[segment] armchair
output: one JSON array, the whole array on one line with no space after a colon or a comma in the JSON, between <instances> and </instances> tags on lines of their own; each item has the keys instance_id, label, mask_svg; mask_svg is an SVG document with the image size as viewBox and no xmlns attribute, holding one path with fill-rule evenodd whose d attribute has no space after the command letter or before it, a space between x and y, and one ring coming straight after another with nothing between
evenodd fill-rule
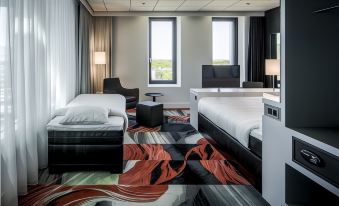
<instances>
[{"instance_id":1,"label":"armchair","mask_svg":"<svg viewBox=\"0 0 339 206\"><path fill-rule=\"evenodd\" d=\"M137 88L133 89L129 89L123 88L120 82L120 79L118 78L106 78L105 80L104 78L103 93L110 94L119 94L123 95L126 99L126 109L136 108L135 107L139 100L139 89Z\"/></svg>"}]
</instances>

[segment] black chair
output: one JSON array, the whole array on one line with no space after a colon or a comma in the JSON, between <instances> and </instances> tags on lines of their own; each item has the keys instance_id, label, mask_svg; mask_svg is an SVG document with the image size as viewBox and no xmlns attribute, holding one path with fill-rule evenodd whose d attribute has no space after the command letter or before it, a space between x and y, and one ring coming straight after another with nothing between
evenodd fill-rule
<instances>
[{"instance_id":1,"label":"black chair","mask_svg":"<svg viewBox=\"0 0 339 206\"><path fill-rule=\"evenodd\" d=\"M263 88L263 82L243 82L242 85L243 88Z\"/></svg>"},{"instance_id":2,"label":"black chair","mask_svg":"<svg viewBox=\"0 0 339 206\"><path fill-rule=\"evenodd\" d=\"M120 79L118 78L106 78L105 80L104 78L103 93L106 94L119 94L123 95L126 99L126 109L128 109L135 108L137 104L139 101L139 89L137 88L133 89L129 89L123 88L120 82Z\"/></svg>"}]
</instances>

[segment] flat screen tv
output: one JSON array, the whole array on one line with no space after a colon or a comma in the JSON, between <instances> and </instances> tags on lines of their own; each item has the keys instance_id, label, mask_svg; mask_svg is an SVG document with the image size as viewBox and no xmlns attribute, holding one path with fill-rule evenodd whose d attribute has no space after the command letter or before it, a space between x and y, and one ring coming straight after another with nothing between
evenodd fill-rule
<instances>
[{"instance_id":1,"label":"flat screen tv","mask_svg":"<svg viewBox=\"0 0 339 206\"><path fill-rule=\"evenodd\" d=\"M203 65L202 68L202 88L239 88L240 86L240 66L238 65Z\"/></svg>"}]
</instances>

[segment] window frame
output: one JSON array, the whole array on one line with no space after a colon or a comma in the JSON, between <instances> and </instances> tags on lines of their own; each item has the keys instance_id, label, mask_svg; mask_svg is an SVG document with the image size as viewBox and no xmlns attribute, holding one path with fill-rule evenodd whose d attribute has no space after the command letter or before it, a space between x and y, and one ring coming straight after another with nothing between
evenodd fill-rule
<instances>
[{"instance_id":1,"label":"window frame","mask_svg":"<svg viewBox=\"0 0 339 206\"><path fill-rule=\"evenodd\" d=\"M234 63L229 65L238 65L238 18L234 17L212 17L212 34L213 32L213 22L217 21L222 22L232 22L234 25L234 34L233 32L235 42L234 43L234 52L233 61ZM214 61L213 57L213 53L212 56L212 62ZM213 44L213 38L212 40L212 46ZM213 51L213 45L212 47L212 53Z\"/></svg>"},{"instance_id":2,"label":"window frame","mask_svg":"<svg viewBox=\"0 0 339 206\"><path fill-rule=\"evenodd\" d=\"M148 59L149 65L148 71L149 81L149 85L162 84L177 84L177 33L177 18L175 17L149 17L149 61ZM152 29L152 22L154 22L155 21L170 21L172 24L172 52L172 80L152 80Z\"/></svg>"}]
</instances>

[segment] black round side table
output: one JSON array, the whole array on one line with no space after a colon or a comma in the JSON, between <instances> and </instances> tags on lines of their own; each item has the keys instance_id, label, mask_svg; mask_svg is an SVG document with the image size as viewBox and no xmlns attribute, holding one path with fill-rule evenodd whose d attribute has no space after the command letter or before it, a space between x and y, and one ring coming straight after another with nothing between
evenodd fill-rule
<instances>
[{"instance_id":1,"label":"black round side table","mask_svg":"<svg viewBox=\"0 0 339 206\"><path fill-rule=\"evenodd\" d=\"M145 96L149 96L153 98L153 102L156 102L156 97L158 97L165 96L161 93L145 93Z\"/></svg>"}]
</instances>

